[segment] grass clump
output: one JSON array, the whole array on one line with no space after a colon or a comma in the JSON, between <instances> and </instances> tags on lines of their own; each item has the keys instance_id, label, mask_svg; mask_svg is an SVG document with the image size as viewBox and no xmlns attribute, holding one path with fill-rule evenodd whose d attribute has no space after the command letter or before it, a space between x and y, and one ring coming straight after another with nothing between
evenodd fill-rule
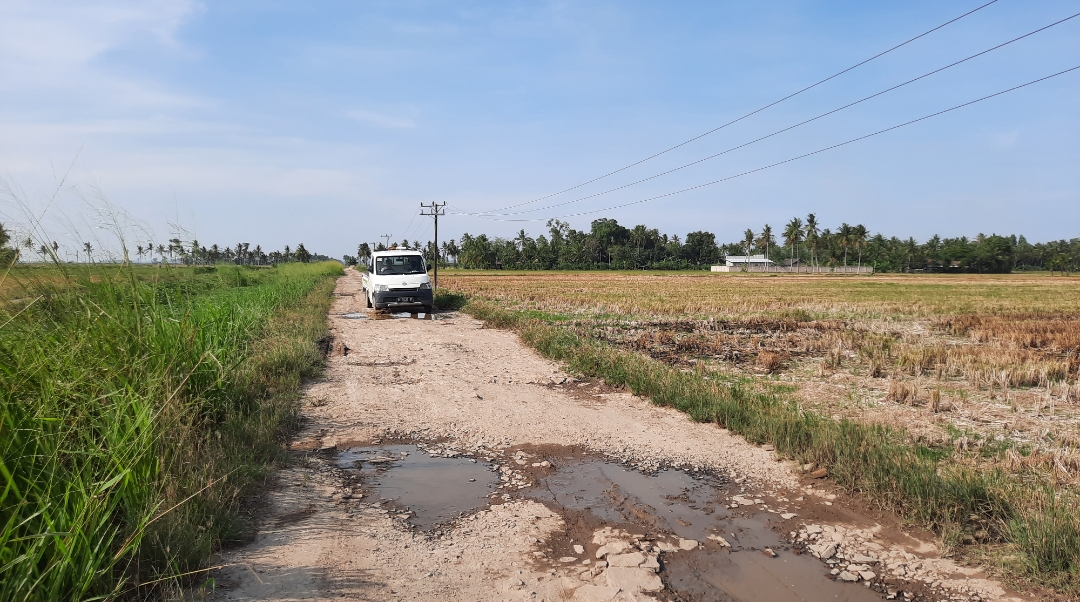
<instances>
[{"instance_id":1,"label":"grass clump","mask_svg":"<svg viewBox=\"0 0 1080 602\"><path fill-rule=\"evenodd\" d=\"M159 270L156 275L125 266L59 267L47 279L20 281L18 289L28 295L0 308L0 600L87 599L142 595L183 583L176 577L200 569L222 543L243 538L249 527L240 512L243 498L265 477L268 464L278 452L281 435L294 417L300 379L319 370L323 358L316 342L326 333L325 315L339 264L293 264L273 269Z\"/></svg>"}]
</instances>

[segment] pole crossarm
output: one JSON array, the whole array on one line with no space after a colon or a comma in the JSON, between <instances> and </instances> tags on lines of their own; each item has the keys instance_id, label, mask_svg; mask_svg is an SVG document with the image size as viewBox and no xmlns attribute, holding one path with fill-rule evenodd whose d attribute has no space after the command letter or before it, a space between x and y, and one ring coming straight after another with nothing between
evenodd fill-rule
<instances>
[{"instance_id":1,"label":"pole crossarm","mask_svg":"<svg viewBox=\"0 0 1080 602\"><path fill-rule=\"evenodd\" d=\"M432 216L434 219L434 246L433 250L434 268L434 275L432 289L433 294L437 291L438 281L439 248L438 243L438 217L445 214L446 201L442 203L434 202L428 204L420 203L421 211L420 215L427 216Z\"/></svg>"}]
</instances>

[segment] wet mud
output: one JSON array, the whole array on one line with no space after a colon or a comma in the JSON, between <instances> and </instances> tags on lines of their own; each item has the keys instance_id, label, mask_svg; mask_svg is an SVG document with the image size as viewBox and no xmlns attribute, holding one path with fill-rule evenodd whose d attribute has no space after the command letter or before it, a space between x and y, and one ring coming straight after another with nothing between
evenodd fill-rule
<instances>
[{"instance_id":1,"label":"wet mud","mask_svg":"<svg viewBox=\"0 0 1080 602\"><path fill-rule=\"evenodd\" d=\"M834 581L823 564L811 556L797 554L769 523L769 513L750 515L729 512L723 499L730 495L730 484L725 477L705 474L694 475L678 470L662 470L653 475L646 475L611 462L592 460L568 465L541 479L539 484L525 495L556 507L593 516L578 518L599 525L616 525L650 539L692 539L702 543L694 550L663 554L661 575L674 600L761 600L823 602L828 601L874 601L882 598L863 586Z\"/></svg>"},{"instance_id":2,"label":"wet mud","mask_svg":"<svg viewBox=\"0 0 1080 602\"><path fill-rule=\"evenodd\" d=\"M662 547L685 539L700 542L693 550L681 549L660 554L660 575L666 587L662 597L671 600L764 600L813 602L840 601L858 602L880 600L882 596L864 586L836 581L822 562L793 548L782 536L785 526L775 513L728 509L727 499L738 494L738 486L721 475L666 469L648 475L613 462L574 454L553 459L550 466L528 470L531 483L513 494L543 503L565 517L567 533L545 545L570 552L575 543L584 547L584 558L592 558L599 546L591 540L594 530L615 526ZM414 444L353 447L338 454L336 464L360 479L365 491L396 507L416 529L433 530L510 496L498 495L500 462L513 463L512 457L492 462L469 457L432 455Z\"/></svg>"},{"instance_id":3,"label":"wet mud","mask_svg":"<svg viewBox=\"0 0 1080 602\"><path fill-rule=\"evenodd\" d=\"M465 457L450 458L430 456L414 445L391 445L379 447L359 447L347 449L338 455L337 466L358 476L366 490L391 503L409 514L408 523L422 530L427 530L449 522L486 506L498 480L488 463Z\"/></svg>"}]
</instances>

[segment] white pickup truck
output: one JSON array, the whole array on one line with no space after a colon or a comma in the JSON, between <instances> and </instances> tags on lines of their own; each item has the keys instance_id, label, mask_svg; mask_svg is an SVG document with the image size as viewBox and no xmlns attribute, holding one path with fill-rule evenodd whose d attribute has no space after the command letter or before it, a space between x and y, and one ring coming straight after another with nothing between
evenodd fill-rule
<instances>
[{"instance_id":1,"label":"white pickup truck","mask_svg":"<svg viewBox=\"0 0 1080 602\"><path fill-rule=\"evenodd\" d=\"M421 252L412 250L399 249L373 252L370 268L362 277L362 285L367 301L367 308L385 309L398 306L422 306L425 313L430 313L433 302L433 294L425 260Z\"/></svg>"}]
</instances>

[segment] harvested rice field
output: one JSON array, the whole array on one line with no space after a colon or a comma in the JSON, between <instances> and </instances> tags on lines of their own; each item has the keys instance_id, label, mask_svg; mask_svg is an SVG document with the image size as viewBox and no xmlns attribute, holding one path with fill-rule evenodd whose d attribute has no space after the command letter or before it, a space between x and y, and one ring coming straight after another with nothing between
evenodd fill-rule
<instances>
[{"instance_id":1,"label":"harvested rice field","mask_svg":"<svg viewBox=\"0 0 1080 602\"><path fill-rule=\"evenodd\" d=\"M589 272L544 273L447 271L439 276L443 287L465 296L474 307L490 308L623 354L642 357L703 379L773 396L824 419L883 426L910 445L935 457L945 471L957 467L1001 475L1017 492L1028 486L1033 495L1065 504L1054 508L1075 516L1075 491L1080 475L1080 278L1048 275L878 275L866 277L809 275ZM1003 566L1016 557L1018 533L1012 519L1000 519L996 526L938 526L946 545L955 544L956 553ZM1026 557L1027 574L1075 592L1077 568L1066 563L1049 572L1047 564ZM1067 518L1069 534L1077 530L1076 520ZM1022 503L1010 512L1025 513Z\"/></svg>"}]
</instances>

